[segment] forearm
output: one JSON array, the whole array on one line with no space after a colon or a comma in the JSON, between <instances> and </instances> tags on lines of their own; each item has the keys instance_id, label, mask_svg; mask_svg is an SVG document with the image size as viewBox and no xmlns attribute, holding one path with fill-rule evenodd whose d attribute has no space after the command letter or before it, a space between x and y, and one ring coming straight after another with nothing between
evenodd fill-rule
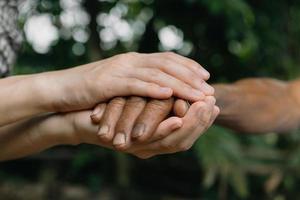
<instances>
[{"instance_id":1,"label":"forearm","mask_svg":"<svg viewBox=\"0 0 300 200\"><path fill-rule=\"evenodd\" d=\"M71 70L62 70L60 71L48 72L30 75L14 76L3 79L0 80L0 100L1 98L0 111L1 115L0 120L0 127L7 124L12 123L44 113L63 111L63 106L68 104L66 96L69 95L75 87L78 92L85 93L80 87L81 86L72 84L72 75ZM74 67L72 71L77 71ZM77 109L81 109L79 105Z\"/></svg>"},{"instance_id":2,"label":"forearm","mask_svg":"<svg viewBox=\"0 0 300 200\"><path fill-rule=\"evenodd\" d=\"M50 106L47 106L48 96L44 95L46 93L42 87L43 84L40 84L44 81L40 78L40 75L24 75L22 76L15 76L3 79L0 80L0 85L1 89L0 94L1 101L0 108L1 117L0 118L0 126L15 122L22 119L46 112L50 112Z\"/></svg>"},{"instance_id":3,"label":"forearm","mask_svg":"<svg viewBox=\"0 0 300 200\"><path fill-rule=\"evenodd\" d=\"M68 144L78 144L77 138L74 133L73 121L63 115L57 114L50 114L42 116L36 117L29 120L25 120L5 126L0 128L0 160L7 160L19 158L33 154L44 150L57 145Z\"/></svg>"},{"instance_id":4,"label":"forearm","mask_svg":"<svg viewBox=\"0 0 300 200\"><path fill-rule=\"evenodd\" d=\"M279 132L287 132L299 128L300 122L300 81L286 82L273 79L261 78L255 78L251 79L245 79L232 84L217 84L213 85L215 89L216 93L217 104L220 108L221 112L216 121L216 123L241 132L254 133Z\"/></svg>"}]
</instances>

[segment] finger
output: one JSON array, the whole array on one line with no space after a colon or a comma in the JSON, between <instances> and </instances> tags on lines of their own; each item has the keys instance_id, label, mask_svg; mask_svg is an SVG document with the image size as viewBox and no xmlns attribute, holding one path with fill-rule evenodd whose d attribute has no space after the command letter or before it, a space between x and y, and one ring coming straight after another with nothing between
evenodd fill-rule
<instances>
[{"instance_id":1,"label":"finger","mask_svg":"<svg viewBox=\"0 0 300 200\"><path fill-rule=\"evenodd\" d=\"M107 106L104 114L101 120L100 127L98 133L98 135L101 141L106 142L107 142L111 141L114 135L114 133L115 127L121 115L126 101L125 99L120 97L116 97L109 102Z\"/></svg>"},{"instance_id":2,"label":"finger","mask_svg":"<svg viewBox=\"0 0 300 200\"><path fill-rule=\"evenodd\" d=\"M132 138L141 142L145 141L151 137L153 133L161 122L165 119L170 112L173 106L174 98L169 98L171 99L163 100L158 100L154 99L149 101L141 114L137 119L134 127L132 131Z\"/></svg>"},{"instance_id":3,"label":"finger","mask_svg":"<svg viewBox=\"0 0 300 200\"><path fill-rule=\"evenodd\" d=\"M182 81L172 76L157 69L153 68L140 68L142 69L136 71L133 75L134 77L147 82L151 82L159 85L165 87L171 88L173 91L173 95L178 97L181 98L189 100L194 102L195 101L202 100L206 97L205 96L203 92L197 89L193 88L189 85Z\"/></svg>"},{"instance_id":4,"label":"finger","mask_svg":"<svg viewBox=\"0 0 300 200\"><path fill-rule=\"evenodd\" d=\"M181 140L185 139L185 137L191 137L192 132L193 132L198 125L199 124L198 120L199 116L204 110L204 108L208 106L204 101L200 101L202 102L197 102L191 105L191 106L186 115L182 120L183 124L181 128L175 131L171 134L161 140L151 143L145 146L145 150L141 149L141 148L137 150L140 152L146 152L146 148L148 149L147 153L149 154L156 155L174 153L182 150L182 147L178 145L180 145Z\"/></svg>"},{"instance_id":5,"label":"finger","mask_svg":"<svg viewBox=\"0 0 300 200\"><path fill-rule=\"evenodd\" d=\"M207 80L209 79L210 75L208 71L203 68L200 64L193 60L175 53L171 52L165 52L163 53L158 53L148 54L150 55L158 57L164 60L170 59L176 61L174 62L179 63L193 71L194 73L199 75L202 79Z\"/></svg>"},{"instance_id":6,"label":"finger","mask_svg":"<svg viewBox=\"0 0 300 200\"><path fill-rule=\"evenodd\" d=\"M130 78L126 83L126 90L122 89L123 90L118 91L121 96L135 96L150 97L156 99L165 99L169 98L173 95L173 91L171 88L167 87L161 86L152 82L143 81L136 78Z\"/></svg>"},{"instance_id":7,"label":"finger","mask_svg":"<svg viewBox=\"0 0 300 200\"><path fill-rule=\"evenodd\" d=\"M160 140L164 138L173 133L173 132L183 126L183 121L181 118L177 117L171 117L169 118L168 118L162 122L161 122L152 136L150 140L150 142L154 142L158 140Z\"/></svg>"},{"instance_id":8,"label":"finger","mask_svg":"<svg viewBox=\"0 0 300 200\"><path fill-rule=\"evenodd\" d=\"M193 145L196 140L203 132L203 131L207 129L207 125L203 126L201 122L197 127L197 121L193 121L195 122L190 124L185 124L184 120L181 128L176 130L171 133L167 134L167 136L162 139L139 148L133 153L137 156L144 159L157 155L174 153L180 151L185 151L189 149ZM214 119L210 116L214 115L211 113L215 112L215 117L219 110L213 106L215 101L213 99L209 99L205 102L200 102L194 103L185 118L185 121L197 119L198 115L201 120L206 120L207 118ZM208 120L205 124L209 124L212 122ZM185 138L182 137L184 134Z\"/></svg>"},{"instance_id":9,"label":"finger","mask_svg":"<svg viewBox=\"0 0 300 200\"><path fill-rule=\"evenodd\" d=\"M153 59L152 63L153 62L157 64L154 64L162 71L176 78L181 81L186 83L192 87L200 90L206 95L213 95L214 91L214 89L210 86L203 80L203 76L199 76L199 73L195 73L195 71L188 67L173 59L165 59L161 57ZM197 71L200 72L199 68Z\"/></svg>"},{"instance_id":10,"label":"finger","mask_svg":"<svg viewBox=\"0 0 300 200\"><path fill-rule=\"evenodd\" d=\"M153 151L152 146L154 145L150 145L154 142L168 136L168 135L173 134L174 131L181 127L182 127L183 123L182 119L177 117L170 117L160 123L158 127L153 135L150 140L149 143L145 144L135 144L131 147L130 151L132 151L129 153L133 153L139 151Z\"/></svg>"},{"instance_id":11,"label":"finger","mask_svg":"<svg viewBox=\"0 0 300 200\"><path fill-rule=\"evenodd\" d=\"M98 104L94 109L90 117L91 117L92 122L95 124L99 124L104 113L106 108L106 104L104 103L100 104Z\"/></svg>"},{"instance_id":12,"label":"finger","mask_svg":"<svg viewBox=\"0 0 300 200\"><path fill-rule=\"evenodd\" d=\"M212 125L216 119L220 112L220 110L218 106L214 106L213 113L211 118L211 122L209 126L209 127L212 126Z\"/></svg>"},{"instance_id":13,"label":"finger","mask_svg":"<svg viewBox=\"0 0 300 200\"><path fill-rule=\"evenodd\" d=\"M113 145L114 145L116 149L121 151L126 149L130 147L131 141L131 135L130 135L135 122L138 117L142 112L147 102L147 100L143 98L139 97L130 97L127 101L122 114L116 126L115 131L116 134L113 140Z\"/></svg>"},{"instance_id":14,"label":"finger","mask_svg":"<svg viewBox=\"0 0 300 200\"><path fill-rule=\"evenodd\" d=\"M190 106L189 102L185 100L181 99L177 99L174 104L173 111L175 115L176 116L180 117L184 117L188 110Z\"/></svg>"},{"instance_id":15,"label":"finger","mask_svg":"<svg viewBox=\"0 0 300 200\"><path fill-rule=\"evenodd\" d=\"M199 116L198 121L199 119L198 125L192 133L190 138L186 138L187 143L192 143L191 145L198 139L200 135L201 135L212 125L213 119L214 109L216 101L214 97L210 96L208 97L206 97L205 101L207 106L202 109L202 112L198 113Z\"/></svg>"},{"instance_id":16,"label":"finger","mask_svg":"<svg viewBox=\"0 0 300 200\"><path fill-rule=\"evenodd\" d=\"M209 126L215 100L213 97L206 97L205 101L195 102L197 103L192 104L189 110L186 115L183 119L183 126L179 129L169 136L160 141L162 147L165 147L167 153L171 153L188 150L193 144L196 140Z\"/></svg>"}]
</instances>

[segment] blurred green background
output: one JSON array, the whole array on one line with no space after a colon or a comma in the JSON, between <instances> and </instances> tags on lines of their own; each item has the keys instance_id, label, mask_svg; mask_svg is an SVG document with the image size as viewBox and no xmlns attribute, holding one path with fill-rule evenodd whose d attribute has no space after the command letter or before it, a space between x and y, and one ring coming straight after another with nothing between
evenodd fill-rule
<instances>
[{"instance_id":1,"label":"blurred green background","mask_svg":"<svg viewBox=\"0 0 300 200\"><path fill-rule=\"evenodd\" d=\"M297 78L300 73L300 1L292 0L146 0L28 0L20 6L20 23L24 31L24 44L13 74L33 73L70 67L129 51L147 52L166 51L173 51L194 59L203 65L211 74L211 82L230 82L246 77L273 77L285 80ZM54 199L123 199L144 200L215 199L272 199L276 200L293 199L300 199L300 132L281 135L270 133L263 136L251 136L218 127L212 127L198 141L191 151L173 155L161 156L147 160L140 160L131 156L117 153L97 147L82 145L75 147L57 147L37 155L14 161L0 163L0 200Z\"/></svg>"}]
</instances>

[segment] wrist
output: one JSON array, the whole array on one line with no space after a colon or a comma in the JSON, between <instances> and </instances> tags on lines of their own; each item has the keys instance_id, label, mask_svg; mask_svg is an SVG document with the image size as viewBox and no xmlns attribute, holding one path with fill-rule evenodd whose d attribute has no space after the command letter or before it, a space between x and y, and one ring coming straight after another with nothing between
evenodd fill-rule
<instances>
[{"instance_id":1,"label":"wrist","mask_svg":"<svg viewBox=\"0 0 300 200\"><path fill-rule=\"evenodd\" d=\"M45 112L58 112L60 111L57 105L63 93L62 88L63 87L59 87L59 77L58 77L51 72L44 72L46 73L42 73L35 75L34 80L34 85L36 93L34 94L38 96L38 97L40 105L39 105L44 111Z\"/></svg>"},{"instance_id":2,"label":"wrist","mask_svg":"<svg viewBox=\"0 0 300 200\"><path fill-rule=\"evenodd\" d=\"M39 91L44 103L44 108L49 112L65 112L76 111L90 108L93 106L91 101L88 97L91 92L86 86L88 80L86 80L85 75L87 70L83 67L76 67L74 68L51 72L41 73L37 78L38 85L40 86Z\"/></svg>"},{"instance_id":3,"label":"wrist","mask_svg":"<svg viewBox=\"0 0 300 200\"><path fill-rule=\"evenodd\" d=\"M59 71L49 72L42 73L36 76L36 84L38 88L37 90L42 104L43 109L49 112L57 112L72 111L69 108L72 103L72 98L68 97L73 93L72 91L78 84L72 82L71 74L70 70L63 70Z\"/></svg>"},{"instance_id":4,"label":"wrist","mask_svg":"<svg viewBox=\"0 0 300 200\"><path fill-rule=\"evenodd\" d=\"M47 139L48 145L54 146L63 145L77 145L81 143L82 143L79 136L78 138L78 135L74 126L74 120L72 116L72 114L52 114L48 115L46 121L39 127L39 131L43 136L42 141L46 141Z\"/></svg>"}]
</instances>

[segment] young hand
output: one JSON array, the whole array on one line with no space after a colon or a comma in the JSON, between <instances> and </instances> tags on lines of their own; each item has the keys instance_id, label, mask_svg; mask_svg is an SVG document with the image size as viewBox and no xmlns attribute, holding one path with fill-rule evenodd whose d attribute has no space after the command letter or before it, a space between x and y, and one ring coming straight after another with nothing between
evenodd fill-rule
<instances>
[{"instance_id":1,"label":"young hand","mask_svg":"<svg viewBox=\"0 0 300 200\"><path fill-rule=\"evenodd\" d=\"M96 105L97 103L106 101L117 96L128 96L132 95L150 97L158 99L164 99L169 98L173 95L192 101L192 102L204 99L205 95L212 95L215 90L205 82L209 77L209 73L205 70L197 63L189 59L173 53L159 53L149 54L127 53L119 55L97 62L71 69L55 72L45 73L42 85L48 98L44 100L52 102L52 111L61 112L88 109Z\"/></svg>"}]
</instances>

